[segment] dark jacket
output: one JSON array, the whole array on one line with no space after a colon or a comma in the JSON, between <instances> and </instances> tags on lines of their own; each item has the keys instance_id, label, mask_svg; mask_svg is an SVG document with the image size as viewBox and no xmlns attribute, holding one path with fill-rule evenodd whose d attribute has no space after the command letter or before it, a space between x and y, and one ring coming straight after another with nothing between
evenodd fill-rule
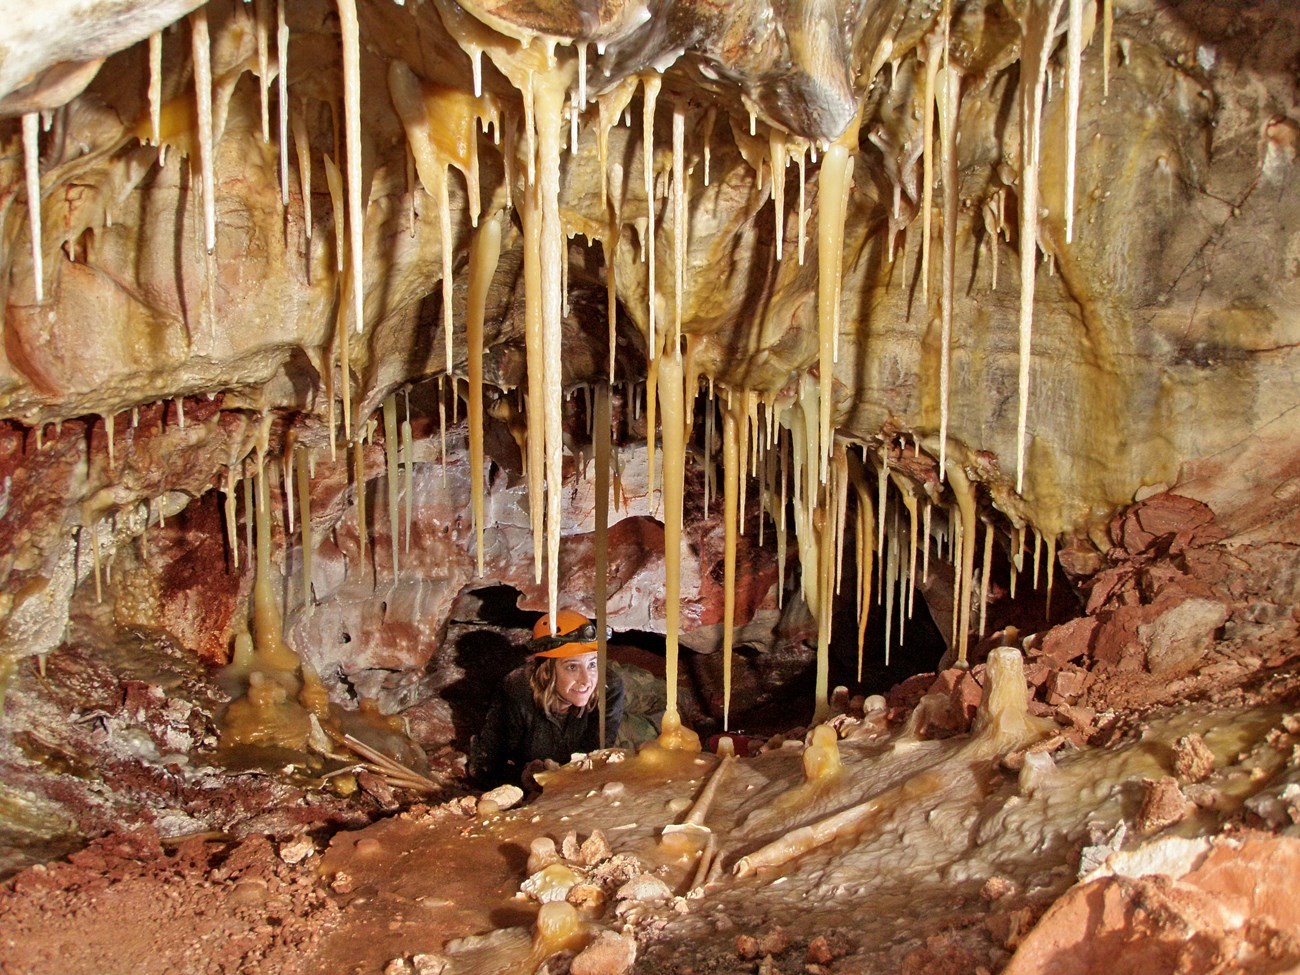
<instances>
[{"instance_id":1,"label":"dark jacket","mask_svg":"<svg viewBox=\"0 0 1300 975\"><path fill-rule=\"evenodd\" d=\"M468 772L478 786L488 788L505 783L519 784L523 768L531 761L551 759L562 764L569 761L573 753L593 751L599 749L599 712L593 707L584 715L572 709L561 715L548 714L538 708L533 699L530 678L536 664L529 663L509 673L488 713L482 730L471 743ZM606 714L605 747L614 747L622 720L624 705L624 686L621 678L611 668L606 674Z\"/></svg>"}]
</instances>

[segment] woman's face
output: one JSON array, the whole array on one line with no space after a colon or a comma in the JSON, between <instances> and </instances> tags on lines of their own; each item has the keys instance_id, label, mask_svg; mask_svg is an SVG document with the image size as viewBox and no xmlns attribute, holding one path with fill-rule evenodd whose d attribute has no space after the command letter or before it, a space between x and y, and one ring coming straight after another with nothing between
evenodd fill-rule
<instances>
[{"instance_id":1,"label":"woman's face","mask_svg":"<svg viewBox=\"0 0 1300 975\"><path fill-rule=\"evenodd\" d=\"M598 656L596 652L588 652L580 655L558 659L556 663L556 691L560 698L570 706L581 708L590 701L596 690L598 677Z\"/></svg>"}]
</instances>

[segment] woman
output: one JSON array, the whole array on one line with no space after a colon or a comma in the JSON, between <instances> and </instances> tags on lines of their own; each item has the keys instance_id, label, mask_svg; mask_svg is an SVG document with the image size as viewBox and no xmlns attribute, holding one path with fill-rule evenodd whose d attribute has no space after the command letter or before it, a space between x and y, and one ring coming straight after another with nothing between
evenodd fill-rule
<instances>
[{"instance_id":1,"label":"woman","mask_svg":"<svg viewBox=\"0 0 1300 975\"><path fill-rule=\"evenodd\" d=\"M479 787L488 788L504 783L522 784L548 760L565 764L574 752L588 752L602 748L599 736L599 719L597 699L598 667L594 626L588 618L571 610L559 610L556 615L556 633L552 635L546 615L534 625L533 661L508 674L487 716L482 732L470 743L469 774ZM617 739L624 708L624 685L618 675L610 670L606 677L606 722L604 747L612 747Z\"/></svg>"}]
</instances>

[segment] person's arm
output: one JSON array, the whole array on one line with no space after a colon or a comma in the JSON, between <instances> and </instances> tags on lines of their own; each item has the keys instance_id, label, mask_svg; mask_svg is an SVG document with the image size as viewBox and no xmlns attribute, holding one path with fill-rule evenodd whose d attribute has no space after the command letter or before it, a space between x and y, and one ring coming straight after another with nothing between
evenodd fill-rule
<instances>
[{"instance_id":1,"label":"person's arm","mask_svg":"<svg viewBox=\"0 0 1300 975\"><path fill-rule=\"evenodd\" d=\"M483 727L471 743L468 772L471 779L481 787L488 788L517 780L519 770L508 767L521 742L523 727L516 704L504 692L499 692L486 717Z\"/></svg>"}]
</instances>

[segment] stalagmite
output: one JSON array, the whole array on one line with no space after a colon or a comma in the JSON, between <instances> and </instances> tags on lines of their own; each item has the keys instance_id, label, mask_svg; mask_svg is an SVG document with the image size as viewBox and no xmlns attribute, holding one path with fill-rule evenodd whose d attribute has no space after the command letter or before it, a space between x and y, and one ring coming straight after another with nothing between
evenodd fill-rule
<instances>
[{"instance_id":1,"label":"stalagmite","mask_svg":"<svg viewBox=\"0 0 1300 975\"><path fill-rule=\"evenodd\" d=\"M962 540L960 574L960 610L957 630L954 634L953 644L958 648L957 667L967 667L967 650L970 626L971 592L974 568L974 555L977 541L976 526L975 492L961 464L951 459L948 464L948 476L961 516Z\"/></svg>"},{"instance_id":2,"label":"stalagmite","mask_svg":"<svg viewBox=\"0 0 1300 975\"><path fill-rule=\"evenodd\" d=\"M469 408L468 409L472 511L477 553L477 571L481 577L484 572L484 460L483 381L484 325L489 288L499 260L501 245L501 223L499 214L494 214L480 224L471 242L466 327Z\"/></svg>"},{"instance_id":3,"label":"stalagmite","mask_svg":"<svg viewBox=\"0 0 1300 975\"><path fill-rule=\"evenodd\" d=\"M161 145L161 97L162 75L162 32L156 32L149 37L149 54L150 76L148 90L151 130L151 145L157 146Z\"/></svg>"},{"instance_id":4,"label":"stalagmite","mask_svg":"<svg viewBox=\"0 0 1300 975\"><path fill-rule=\"evenodd\" d=\"M312 526L310 482L310 448L300 446L296 453L297 489L302 552L302 585L303 605L308 608L313 605L312 588L312 575L314 544L314 539Z\"/></svg>"},{"instance_id":5,"label":"stalagmite","mask_svg":"<svg viewBox=\"0 0 1300 975\"><path fill-rule=\"evenodd\" d=\"M268 475L265 466L265 438L269 428L271 415L267 414L263 422L261 438L258 449L258 458L256 518L257 541L256 552L256 572L253 589L253 636L259 663L271 669L291 673L297 669L299 663L296 654L284 643L282 619L271 576L272 519L269 497Z\"/></svg>"},{"instance_id":6,"label":"stalagmite","mask_svg":"<svg viewBox=\"0 0 1300 975\"><path fill-rule=\"evenodd\" d=\"M1065 199L1064 203L1065 239L1068 245L1073 239L1075 183L1080 92L1080 74L1083 38L1083 0L1068 0L1067 25L1067 66L1066 87L1067 97Z\"/></svg>"},{"instance_id":7,"label":"stalagmite","mask_svg":"<svg viewBox=\"0 0 1300 975\"><path fill-rule=\"evenodd\" d=\"M656 209L654 186L654 121L655 107L662 80L657 73L649 73L643 79L643 110L642 125L644 189L647 207L647 227L646 240L648 248L647 275L649 355L652 359L658 355L659 345L656 334L656 314L655 233Z\"/></svg>"},{"instance_id":8,"label":"stalagmite","mask_svg":"<svg viewBox=\"0 0 1300 975\"><path fill-rule=\"evenodd\" d=\"M1039 175L1041 120L1047 65L1056 22L1064 0L1030 0L1022 27L1022 54L1019 83L1021 146L1021 169L1019 238L1021 283L1019 325L1019 365L1017 435L1016 492L1024 492L1026 441L1032 343L1032 324L1035 289L1035 271L1038 243Z\"/></svg>"},{"instance_id":9,"label":"stalagmite","mask_svg":"<svg viewBox=\"0 0 1300 975\"><path fill-rule=\"evenodd\" d=\"M311 175L312 170L310 141L305 121L300 113L294 113L291 122L300 180L300 186L304 211L303 222L305 234L309 241L312 236L312 208Z\"/></svg>"},{"instance_id":10,"label":"stalagmite","mask_svg":"<svg viewBox=\"0 0 1300 975\"><path fill-rule=\"evenodd\" d=\"M278 92L278 117L281 187L281 204L287 207L289 200L288 127L290 108L288 93L288 73L289 31L285 15L285 0L277 0L277 70ZM310 240L310 201L309 196L310 176L310 157L308 153L307 172L304 176L304 202L306 214L306 234ZM302 169L302 153L300 149L299 164Z\"/></svg>"},{"instance_id":11,"label":"stalagmite","mask_svg":"<svg viewBox=\"0 0 1300 975\"><path fill-rule=\"evenodd\" d=\"M956 148L956 135L960 98L961 77L957 70L945 64L939 76L939 84L936 94L939 99L940 158L942 171L944 224L943 228L940 367L940 420L938 469L945 471L949 411L953 306L955 286L956 232L958 214L958 178ZM945 42L945 62L948 49Z\"/></svg>"},{"instance_id":12,"label":"stalagmite","mask_svg":"<svg viewBox=\"0 0 1300 975\"><path fill-rule=\"evenodd\" d=\"M732 655L734 634L736 551L740 469L737 421L733 404L729 400L722 412L723 437L724 557L723 658L723 730L729 730L729 712L732 684Z\"/></svg>"},{"instance_id":13,"label":"stalagmite","mask_svg":"<svg viewBox=\"0 0 1300 975\"><path fill-rule=\"evenodd\" d=\"M39 303L44 300L43 285L43 267L40 176L39 171L39 113L25 113L22 118L22 130L31 245L35 300Z\"/></svg>"},{"instance_id":14,"label":"stalagmite","mask_svg":"<svg viewBox=\"0 0 1300 975\"><path fill-rule=\"evenodd\" d=\"M216 237L212 85L209 30L206 7L200 7L190 15L192 51L197 115L199 154L204 212L205 249L209 254L215 250Z\"/></svg>"},{"instance_id":15,"label":"stalagmite","mask_svg":"<svg viewBox=\"0 0 1300 975\"><path fill-rule=\"evenodd\" d=\"M398 438L396 393L390 393L383 401L382 407L386 469L387 493L393 575L395 581L400 575L399 543L399 496L398 463L399 442ZM471 437L471 451L473 446L473 441Z\"/></svg>"},{"instance_id":16,"label":"stalagmite","mask_svg":"<svg viewBox=\"0 0 1300 975\"><path fill-rule=\"evenodd\" d=\"M348 202L348 217L351 289L355 319L354 326L358 333L364 330L364 222L361 129L360 42L355 0L337 0L343 56L345 123L347 158L346 170Z\"/></svg>"}]
</instances>

